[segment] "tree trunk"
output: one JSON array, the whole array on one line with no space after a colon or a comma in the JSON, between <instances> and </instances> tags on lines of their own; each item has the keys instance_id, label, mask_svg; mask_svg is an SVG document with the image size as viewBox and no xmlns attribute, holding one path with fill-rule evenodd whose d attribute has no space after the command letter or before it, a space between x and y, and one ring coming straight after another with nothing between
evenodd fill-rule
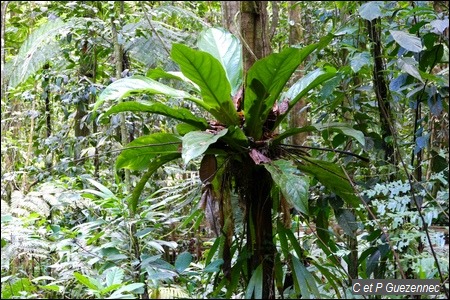
<instances>
[{"instance_id":1,"label":"tree trunk","mask_svg":"<svg viewBox=\"0 0 450 300\"><path fill-rule=\"evenodd\" d=\"M221 1L222 17L222 25L223 27L228 29L233 35L238 36L239 36L240 28L239 23L240 25L240 2L238 1Z\"/></svg>"},{"instance_id":2,"label":"tree trunk","mask_svg":"<svg viewBox=\"0 0 450 300\"><path fill-rule=\"evenodd\" d=\"M241 20L240 27L243 46L243 52L244 74L246 74L250 67L254 64L256 60L260 59L270 54L271 52L270 42L268 38L267 27L268 29L267 22L268 17L267 14L267 1L241 1Z\"/></svg>"},{"instance_id":3,"label":"tree trunk","mask_svg":"<svg viewBox=\"0 0 450 300\"><path fill-rule=\"evenodd\" d=\"M393 133L391 129L392 114L388 97L388 88L385 79L385 69L381 51L380 28L380 21L378 18L372 21L367 21L370 41L372 44L372 53L374 60L373 80L374 84L374 88L377 100L380 118L382 137L382 144L385 154L385 160L395 166L396 165L396 161L394 153L394 145L388 140L393 138Z\"/></svg>"},{"instance_id":4,"label":"tree trunk","mask_svg":"<svg viewBox=\"0 0 450 300\"><path fill-rule=\"evenodd\" d=\"M290 1L291 8L289 11L289 19L294 23L290 25L289 32L289 43L291 46L302 42L304 38L303 33L301 18L301 6L295 1ZM291 128L295 128L302 127L308 125L307 112L305 108L307 103L303 97L295 104L290 113L289 124ZM292 144L297 145L301 145L305 142L308 135L307 131L292 136ZM304 64L301 64L297 72L293 78L294 82L300 79L302 74L300 73L302 68L304 68Z\"/></svg>"},{"instance_id":5,"label":"tree trunk","mask_svg":"<svg viewBox=\"0 0 450 300\"><path fill-rule=\"evenodd\" d=\"M113 39L116 74L116 79L119 80L122 76L124 60L124 53L122 45L119 43L117 27L116 26L114 17L111 17L111 23ZM129 142L128 135L128 131L126 125L125 113L120 113L120 125L121 139L121 143L123 147ZM130 171L127 169L125 169L124 173L125 193L130 187ZM124 12L124 3L120 1L119 15L122 15Z\"/></svg>"},{"instance_id":6,"label":"tree trunk","mask_svg":"<svg viewBox=\"0 0 450 300\"><path fill-rule=\"evenodd\" d=\"M243 162L243 171L240 176L241 180L237 184L242 188L240 197L246 204L247 209L246 218L247 235L248 269L249 280L258 266L262 265L263 274L262 283L262 299L270 299L275 297L274 278L274 262L276 249L273 242L272 211L271 184L272 180L270 175L264 167L256 166L248 156ZM268 37L268 26L267 1L243 1L240 5L241 14L240 27L240 34L243 50L244 78L252 65L259 59L263 58L271 53L270 41Z\"/></svg>"},{"instance_id":7,"label":"tree trunk","mask_svg":"<svg viewBox=\"0 0 450 300\"><path fill-rule=\"evenodd\" d=\"M241 161L235 162L236 166L234 168L236 176L236 183L239 187L239 197L246 207L246 214L245 214L247 238L246 247L248 255L247 264L247 284L256 269L261 265L263 270L262 281L262 299L273 299L275 296L274 273L274 264L276 248L273 242L272 207L273 202L271 197L272 179L270 173L262 166L256 165L248 156Z\"/></svg>"}]
</instances>

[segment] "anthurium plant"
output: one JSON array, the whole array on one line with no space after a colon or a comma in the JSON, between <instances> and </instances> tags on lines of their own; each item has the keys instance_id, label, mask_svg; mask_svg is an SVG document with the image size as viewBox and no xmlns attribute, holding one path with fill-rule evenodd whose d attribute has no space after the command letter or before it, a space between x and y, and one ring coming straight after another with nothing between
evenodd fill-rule
<instances>
[{"instance_id":1,"label":"anthurium plant","mask_svg":"<svg viewBox=\"0 0 450 300\"><path fill-rule=\"evenodd\" d=\"M180 159L186 165L195 159L199 161L199 174L204 190L199 204L213 217L209 224L223 241L222 270L231 287L236 285L241 273L247 285L247 297L274 298L274 271L277 250L274 243L273 216L285 207L294 208L301 214L309 216L308 202L310 178L314 177L351 207L358 207L360 203L347 176L339 165L312 158L305 150L285 143L285 139L300 132L329 130L347 135L364 145L364 137L362 133L342 123L315 124L300 128L290 128L283 131L280 125L297 102L315 88L337 75L337 70L328 64L309 73L288 88L287 84L299 65L314 51L318 51L330 43L333 37L329 35L318 42L302 48L290 47L256 61L245 75L243 71L241 44L236 37L221 28L210 28L202 33L195 49L182 44L172 44L171 59L178 64L181 72L166 72L159 70L151 76L134 76L117 80L104 89L95 105L94 111L107 103L110 107L100 116L104 121L111 115L127 111L158 114L178 120L179 124L174 132L159 132L137 138L126 146L117 159L116 167L143 171L143 175L128 199L130 215L134 217L139 210L140 197L145 184L158 168L171 161ZM232 266L232 257L237 253L231 253L235 224L231 194L237 194L240 206L243 210L243 219L246 235L244 255L239 255L236 263ZM186 108L169 106L162 96L153 100L117 101L131 95L136 96L146 94L150 100L153 95L162 95L168 98L180 98L192 102L207 113L210 118L195 115ZM170 78L182 81L190 85L189 91L174 88L160 82L158 78ZM294 265L297 278L308 278L301 267ZM293 258L294 264L299 259Z\"/></svg>"}]
</instances>

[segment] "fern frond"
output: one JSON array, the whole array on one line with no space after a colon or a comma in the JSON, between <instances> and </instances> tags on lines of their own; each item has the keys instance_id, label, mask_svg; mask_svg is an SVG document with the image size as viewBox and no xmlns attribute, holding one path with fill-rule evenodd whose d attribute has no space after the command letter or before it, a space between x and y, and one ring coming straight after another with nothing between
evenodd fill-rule
<instances>
[{"instance_id":1,"label":"fern frond","mask_svg":"<svg viewBox=\"0 0 450 300\"><path fill-rule=\"evenodd\" d=\"M9 80L9 87L14 88L21 83L25 81L43 67L45 64L59 56L60 48L55 38L59 34L74 25L72 21L64 22L60 19L55 19L55 20L44 23L27 38L20 48L14 60L6 64L6 76Z\"/></svg>"},{"instance_id":2,"label":"fern frond","mask_svg":"<svg viewBox=\"0 0 450 300\"><path fill-rule=\"evenodd\" d=\"M189 298L189 297L186 291L182 287L173 285L169 287L160 287L156 289L154 289L151 293L151 298L154 299L185 299Z\"/></svg>"},{"instance_id":3,"label":"fern frond","mask_svg":"<svg viewBox=\"0 0 450 300\"><path fill-rule=\"evenodd\" d=\"M183 19L187 19L191 22L197 23L199 25L203 27L209 26L209 24L207 23L201 18L196 15L191 11L184 9L181 7L174 6L172 5L163 5L154 9L154 11L158 13L162 13L166 14L170 16L174 15L178 17Z\"/></svg>"},{"instance_id":4,"label":"fern frond","mask_svg":"<svg viewBox=\"0 0 450 300\"><path fill-rule=\"evenodd\" d=\"M151 27L147 19L143 18L140 22L125 25L122 30L124 35L133 36L133 38L127 41L124 46L125 50L129 53L132 58L148 67L154 68L160 66L161 62L164 67L171 61L167 52L166 49L171 49L171 45L174 43L182 43L190 45L193 45L195 41L195 37L191 34L187 32L184 32L171 26L155 20L151 20ZM141 30L147 32L144 36L136 34L136 30ZM155 30L161 39L157 38L156 33L152 31Z\"/></svg>"},{"instance_id":5,"label":"fern frond","mask_svg":"<svg viewBox=\"0 0 450 300\"><path fill-rule=\"evenodd\" d=\"M1 255L1 268L8 270L11 264L11 261L16 259L27 260L31 260L37 258L47 258L49 253L50 247L49 243L45 239L36 237L36 233L31 227L27 227L26 220L19 218L13 217L11 221L7 222L2 222L2 227L1 232L2 238L8 243L2 248Z\"/></svg>"}]
</instances>

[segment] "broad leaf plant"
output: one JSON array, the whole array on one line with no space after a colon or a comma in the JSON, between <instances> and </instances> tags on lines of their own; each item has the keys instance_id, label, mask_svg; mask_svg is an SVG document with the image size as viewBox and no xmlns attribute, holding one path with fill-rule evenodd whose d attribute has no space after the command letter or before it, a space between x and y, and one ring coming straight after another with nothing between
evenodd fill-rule
<instances>
[{"instance_id":1,"label":"broad leaf plant","mask_svg":"<svg viewBox=\"0 0 450 300\"><path fill-rule=\"evenodd\" d=\"M343 123L315 124L300 128L292 128L282 131L280 124L285 120L293 106L310 91L338 74L337 70L328 64L307 74L288 88L288 82L301 63L314 51L320 50L331 41L333 35L328 35L317 43L301 48L291 47L258 60L244 75L243 69L241 44L235 36L220 28L209 28L200 35L197 45L198 49L193 49L181 44L173 44L171 52L171 59L179 65L181 72L164 72L159 70L148 77L134 76L117 80L105 88L94 107L95 112L106 101L117 101L131 95L162 95L169 98L180 98L194 103L201 109L205 110L210 119L195 115L188 109L181 107L171 107L159 96L150 101L138 100L114 104L100 117L104 120L113 114L129 111L134 112L160 114L180 121L173 133L161 132L139 137L127 145L116 160L116 167L145 172L127 201L132 218L139 212L139 199L146 183L158 168L171 161L181 159L185 165L197 158L200 162L199 174L203 187L200 205L205 211L212 229L223 240L222 269L226 278L235 286L240 275L246 280L247 296L274 297L273 275L277 250L274 242L273 217L292 208L306 216L311 215L308 206L309 186L312 176L352 207L358 207L360 202L346 174L339 165L312 158L303 148L285 143L287 138L300 132L323 131L334 131L351 137L364 145L364 135ZM235 264L231 265L233 254L231 252L235 227L232 200L233 193L239 200L239 206L243 211L246 236L244 255L240 255ZM192 87L188 91L176 89L158 81L158 77L183 81ZM261 284L262 289L257 289L255 282ZM294 264L294 272L300 268Z\"/></svg>"}]
</instances>

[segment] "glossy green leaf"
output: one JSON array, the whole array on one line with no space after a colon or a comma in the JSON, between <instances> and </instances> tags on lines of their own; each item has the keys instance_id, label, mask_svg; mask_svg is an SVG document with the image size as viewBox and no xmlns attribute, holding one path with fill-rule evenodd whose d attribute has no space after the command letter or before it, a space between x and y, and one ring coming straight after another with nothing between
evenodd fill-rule
<instances>
[{"instance_id":1,"label":"glossy green leaf","mask_svg":"<svg viewBox=\"0 0 450 300\"><path fill-rule=\"evenodd\" d=\"M182 273L190 264L192 261L192 257L191 253L187 252L182 252L184 253L179 254L176 259L174 265L178 273Z\"/></svg>"},{"instance_id":2,"label":"glossy green leaf","mask_svg":"<svg viewBox=\"0 0 450 300\"><path fill-rule=\"evenodd\" d=\"M140 102L128 101L126 102L118 103L112 107L104 114L102 118L106 118L112 114L126 111L139 112L147 112L152 113L159 114L176 119L190 125L194 126L199 129L203 130L207 128L208 124L206 120L202 118L196 116L192 114L190 110L180 107L172 108L162 103L154 102Z\"/></svg>"},{"instance_id":3,"label":"glossy green leaf","mask_svg":"<svg viewBox=\"0 0 450 300\"><path fill-rule=\"evenodd\" d=\"M200 128L184 123L180 123L176 125L176 131L181 137L189 132L198 130Z\"/></svg>"},{"instance_id":4,"label":"glossy green leaf","mask_svg":"<svg viewBox=\"0 0 450 300\"><path fill-rule=\"evenodd\" d=\"M321 84L330 79L336 76L337 72L335 68L330 66L325 66L327 67L317 69L309 73L296 82L283 96L283 101L279 102L279 106L281 106L284 99L287 99L288 103L288 109L282 114L278 117L275 123L275 127L279 125L281 121L285 118L298 101L299 101L310 91Z\"/></svg>"},{"instance_id":5,"label":"glossy green leaf","mask_svg":"<svg viewBox=\"0 0 450 300\"><path fill-rule=\"evenodd\" d=\"M295 48L288 48L281 52L272 54L258 61L249 69L246 81L247 86L244 98L244 109L246 121L245 128L247 134L257 140L261 137L262 131L262 126L265 122L269 112L272 108L281 91L288 81L291 76L303 59L317 47L317 45L309 45L302 50ZM255 85L257 82L261 87ZM267 97L262 97L263 93Z\"/></svg>"},{"instance_id":6,"label":"glossy green leaf","mask_svg":"<svg viewBox=\"0 0 450 300\"><path fill-rule=\"evenodd\" d=\"M383 1L370 1L365 3L364 3L359 7L358 11L361 17L362 18L369 21L373 21L372 20L382 16L381 8L379 7L383 5Z\"/></svg>"},{"instance_id":7,"label":"glossy green leaf","mask_svg":"<svg viewBox=\"0 0 450 300\"><path fill-rule=\"evenodd\" d=\"M289 204L302 213L309 216L308 203L308 198L309 180L304 176L300 176L298 171L291 161L279 159L271 162L264 165L271 175L276 185L280 187L283 195Z\"/></svg>"},{"instance_id":8,"label":"glossy green leaf","mask_svg":"<svg viewBox=\"0 0 450 300\"><path fill-rule=\"evenodd\" d=\"M360 199L356 196L353 188L345 174L342 170L340 166L330 162L309 158L303 157L303 163L296 165L300 170L313 176L331 191L340 197L353 208L358 208L362 204ZM361 220L363 220L367 217L360 210L356 210Z\"/></svg>"},{"instance_id":9,"label":"glossy green leaf","mask_svg":"<svg viewBox=\"0 0 450 300\"><path fill-rule=\"evenodd\" d=\"M360 71L364 66L369 66L371 63L371 56L369 52L365 51L364 52L360 52L356 53L351 57L350 62L351 69L356 73Z\"/></svg>"},{"instance_id":10,"label":"glossy green leaf","mask_svg":"<svg viewBox=\"0 0 450 300\"><path fill-rule=\"evenodd\" d=\"M227 125L239 125L239 118L231 98L231 88L224 69L219 61L210 54L206 52L192 49L182 44L174 44L172 48L171 56L174 61L178 63L184 75L199 86L203 100L203 107L207 109L217 120Z\"/></svg>"},{"instance_id":11,"label":"glossy green leaf","mask_svg":"<svg viewBox=\"0 0 450 300\"><path fill-rule=\"evenodd\" d=\"M105 271L106 275L105 282L107 287L115 284L119 284L122 283L124 275L124 270L117 267L113 267L111 268L110 268Z\"/></svg>"},{"instance_id":12,"label":"glossy green leaf","mask_svg":"<svg viewBox=\"0 0 450 300\"><path fill-rule=\"evenodd\" d=\"M389 31L394 39L400 46L409 51L416 53L420 52L423 48L422 43L420 38L407 32L395 30L391 30Z\"/></svg>"},{"instance_id":13,"label":"glossy green leaf","mask_svg":"<svg viewBox=\"0 0 450 300\"><path fill-rule=\"evenodd\" d=\"M196 46L201 50L209 53L220 62L225 70L229 83L230 81L232 95L234 95L242 85L243 67L241 45L239 41L235 36L221 28L209 28L202 32Z\"/></svg>"},{"instance_id":14,"label":"glossy green leaf","mask_svg":"<svg viewBox=\"0 0 450 300\"><path fill-rule=\"evenodd\" d=\"M218 139L224 136L228 131L228 129L224 129L217 133L212 133L204 131L193 131L188 133L182 137L182 157L185 165L187 165L189 161L203 154L208 148L212 144L218 141Z\"/></svg>"},{"instance_id":15,"label":"glossy green leaf","mask_svg":"<svg viewBox=\"0 0 450 300\"><path fill-rule=\"evenodd\" d=\"M98 281L93 278L86 276L83 275L77 272L74 272L73 274L76 279L81 283L87 287L91 289L96 291L100 291L103 287L102 286Z\"/></svg>"},{"instance_id":16,"label":"glossy green leaf","mask_svg":"<svg viewBox=\"0 0 450 300\"><path fill-rule=\"evenodd\" d=\"M403 72L407 73L417 79L423 83L424 83L424 81L421 76L418 69L416 60L410 57L408 57L398 58L397 63L398 66Z\"/></svg>"},{"instance_id":17,"label":"glossy green leaf","mask_svg":"<svg viewBox=\"0 0 450 300\"><path fill-rule=\"evenodd\" d=\"M167 133L155 133L150 135L139 137L127 145L126 149L123 150L116 160L116 166L118 169L123 168L134 170L142 170L148 168L151 160L159 155L176 154L180 154L179 148L181 141L179 137L173 134Z\"/></svg>"},{"instance_id":18,"label":"glossy green leaf","mask_svg":"<svg viewBox=\"0 0 450 300\"><path fill-rule=\"evenodd\" d=\"M299 128L292 128L285 131L273 139L272 143L274 144L279 143L286 138L295 134L303 132L310 132L317 131L321 132L327 130L333 132L338 132L351 137L355 138L361 145L365 146L365 139L364 135L361 131L354 129L347 124L335 122L330 123L316 124L306 126Z\"/></svg>"},{"instance_id":19,"label":"glossy green leaf","mask_svg":"<svg viewBox=\"0 0 450 300\"><path fill-rule=\"evenodd\" d=\"M313 51L326 45L331 41L333 35L329 35L321 39L319 43L309 45L301 49L295 48L288 48L279 53L275 53L259 60L249 69L246 80L246 86L244 98L245 130L247 134L256 140L259 140L262 134L262 127L266 120L269 113L278 97L293 73L297 68L306 58ZM264 93L260 93L268 96L266 97L258 97L258 93L260 89L255 89L255 82L261 83Z\"/></svg>"},{"instance_id":20,"label":"glossy green leaf","mask_svg":"<svg viewBox=\"0 0 450 300\"><path fill-rule=\"evenodd\" d=\"M127 298L129 297L125 297L126 295L121 294L123 293L129 293L133 292L136 293L138 292L142 294L143 292L143 287L146 285L143 283L130 283L132 284L128 284L121 287L108 297L107 299L112 299Z\"/></svg>"},{"instance_id":21,"label":"glossy green leaf","mask_svg":"<svg viewBox=\"0 0 450 300\"><path fill-rule=\"evenodd\" d=\"M139 75L134 76L120 79L115 81L109 85L103 90L93 108L94 113L105 101L112 100L118 100L134 94L161 94L175 98L184 98L189 99L198 104L199 100L195 98L185 91L175 89L149 78Z\"/></svg>"}]
</instances>

